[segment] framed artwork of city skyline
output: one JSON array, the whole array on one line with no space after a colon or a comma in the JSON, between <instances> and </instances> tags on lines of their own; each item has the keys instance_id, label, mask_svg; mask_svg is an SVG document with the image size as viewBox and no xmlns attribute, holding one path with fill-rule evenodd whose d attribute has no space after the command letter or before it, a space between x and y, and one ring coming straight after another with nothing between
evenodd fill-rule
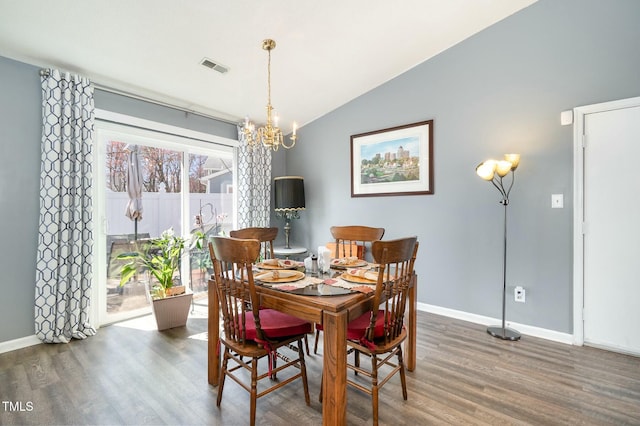
<instances>
[{"instance_id":1,"label":"framed artwork of city skyline","mask_svg":"<svg viewBox=\"0 0 640 426\"><path fill-rule=\"evenodd\" d=\"M434 194L433 175L433 120L419 122L360 134L351 136L351 197L415 195Z\"/></svg>"}]
</instances>

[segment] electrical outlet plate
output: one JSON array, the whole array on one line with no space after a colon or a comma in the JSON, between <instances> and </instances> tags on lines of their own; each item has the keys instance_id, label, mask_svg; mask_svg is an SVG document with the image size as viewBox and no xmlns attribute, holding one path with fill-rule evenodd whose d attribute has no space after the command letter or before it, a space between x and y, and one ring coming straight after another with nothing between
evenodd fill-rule
<instances>
[{"instance_id":1,"label":"electrical outlet plate","mask_svg":"<svg viewBox=\"0 0 640 426\"><path fill-rule=\"evenodd\" d=\"M524 304L526 295L525 289L521 286L516 286L514 290L514 298L516 302L520 302Z\"/></svg>"},{"instance_id":2,"label":"electrical outlet plate","mask_svg":"<svg viewBox=\"0 0 640 426\"><path fill-rule=\"evenodd\" d=\"M552 198L551 207L554 208L563 208L563 194L552 194Z\"/></svg>"}]
</instances>

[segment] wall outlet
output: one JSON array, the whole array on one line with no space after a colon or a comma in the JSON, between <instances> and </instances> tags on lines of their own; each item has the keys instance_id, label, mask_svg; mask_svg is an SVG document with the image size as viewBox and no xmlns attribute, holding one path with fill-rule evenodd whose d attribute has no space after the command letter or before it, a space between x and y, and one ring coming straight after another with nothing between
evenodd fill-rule
<instances>
[{"instance_id":1,"label":"wall outlet","mask_svg":"<svg viewBox=\"0 0 640 426\"><path fill-rule=\"evenodd\" d=\"M552 208L563 208L563 194L552 194L552 198L551 205Z\"/></svg>"},{"instance_id":2,"label":"wall outlet","mask_svg":"<svg viewBox=\"0 0 640 426\"><path fill-rule=\"evenodd\" d=\"M516 302L526 303L525 302L526 294L525 289L521 286L516 286L514 290L514 297Z\"/></svg>"}]
</instances>

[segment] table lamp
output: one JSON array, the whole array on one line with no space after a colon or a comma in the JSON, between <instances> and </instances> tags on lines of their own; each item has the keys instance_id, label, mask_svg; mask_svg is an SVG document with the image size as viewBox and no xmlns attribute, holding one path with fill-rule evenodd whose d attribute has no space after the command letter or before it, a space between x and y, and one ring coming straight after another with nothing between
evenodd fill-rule
<instances>
[{"instance_id":1,"label":"table lamp","mask_svg":"<svg viewBox=\"0 0 640 426\"><path fill-rule=\"evenodd\" d=\"M299 211L305 209L305 204L304 181L302 176L283 176L274 178L275 211L277 217L285 217L285 223L284 229L285 235L285 248L290 250L290 241L291 219L300 219Z\"/></svg>"}]
</instances>

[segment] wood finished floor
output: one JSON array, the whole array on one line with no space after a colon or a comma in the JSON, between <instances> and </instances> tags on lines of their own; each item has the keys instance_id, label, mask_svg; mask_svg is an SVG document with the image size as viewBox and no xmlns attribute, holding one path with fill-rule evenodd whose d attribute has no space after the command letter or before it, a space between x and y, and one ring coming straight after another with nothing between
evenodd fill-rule
<instances>
[{"instance_id":1,"label":"wood finished floor","mask_svg":"<svg viewBox=\"0 0 640 426\"><path fill-rule=\"evenodd\" d=\"M418 316L418 365L416 371L407 374L409 400L402 401L398 375L381 390L380 423L391 425L453 424L458 425L566 425L605 425L640 424L640 358L584 347L576 347L525 336L518 342L505 342L489 336L483 326L421 312ZM248 420L248 394L232 381L227 381L220 410L215 403L217 388L209 386L206 379L206 341L199 339L206 330L206 318L190 318L187 327L163 332L154 331L152 318L148 317L128 323L101 328L96 336L67 344L34 346L0 355L0 424L13 425L57 424L144 425L148 424L195 425L245 425ZM312 403L306 407L300 382L295 382L258 400L257 417L259 424L270 425L288 424L320 425L322 408L318 400L322 359L320 355L306 357ZM370 398L353 389L348 389L348 420L351 425L371 425ZM12 401L13 409L3 401ZM16 411L16 403L25 411Z\"/></svg>"}]
</instances>

